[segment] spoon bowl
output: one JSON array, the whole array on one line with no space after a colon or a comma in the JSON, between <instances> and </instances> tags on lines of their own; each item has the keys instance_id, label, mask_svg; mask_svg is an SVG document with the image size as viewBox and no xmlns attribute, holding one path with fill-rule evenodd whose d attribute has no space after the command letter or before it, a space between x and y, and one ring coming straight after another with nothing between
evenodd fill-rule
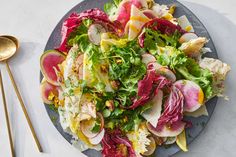
<instances>
[{"instance_id":1,"label":"spoon bowl","mask_svg":"<svg viewBox=\"0 0 236 157\"><path fill-rule=\"evenodd\" d=\"M17 48L17 50L20 46L18 39L16 37L8 35L1 35L0 37L4 37L9 39L13 41L15 44Z\"/></svg>"},{"instance_id":2,"label":"spoon bowl","mask_svg":"<svg viewBox=\"0 0 236 157\"><path fill-rule=\"evenodd\" d=\"M0 60L1 62L6 60L10 58L16 53L17 47L15 43L10 39L5 37L0 37Z\"/></svg>"}]
</instances>

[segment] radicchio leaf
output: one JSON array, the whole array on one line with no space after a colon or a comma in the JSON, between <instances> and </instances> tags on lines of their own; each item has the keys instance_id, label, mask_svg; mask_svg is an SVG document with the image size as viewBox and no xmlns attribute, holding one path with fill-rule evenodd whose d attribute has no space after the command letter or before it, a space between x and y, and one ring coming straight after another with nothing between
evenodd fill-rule
<instances>
[{"instance_id":1,"label":"radicchio leaf","mask_svg":"<svg viewBox=\"0 0 236 157\"><path fill-rule=\"evenodd\" d=\"M121 131L120 130L117 130L113 131L106 131L105 135L102 141L102 145L103 147L102 152L102 156L105 157L136 157L134 149L133 150L132 145L131 143L126 136L122 135Z\"/></svg>"},{"instance_id":2,"label":"radicchio leaf","mask_svg":"<svg viewBox=\"0 0 236 157\"><path fill-rule=\"evenodd\" d=\"M117 33L119 35L121 32L120 28L119 30L119 25L114 22L111 22L108 17L106 13L97 8L95 8L93 9L87 10L79 14L75 13L72 13L63 23L61 33L62 37L61 39L61 43L58 49L59 51L67 53L70 47L67 46L67 40L71 33L81 24L82 20L87 19L91 19L95 22L103 25L108 31Z\"/></svg>"},{"instance_id":3,"label":"radicchio leaf","mask_svg":"<svg viewBox=\"0 0 236 157\"><path fill-rule=\"evenodd\" d=\"M164 34L171 36L172 35L177 31L182 34L186 33L186 31L185 31L178 25L176 25L167 20L158 18L156 18L146 23L143 27L144 28L148 28L156 31L160 31L163 35ZM140 47L142 47L143 49L144 46L145 32L142 32L139 37L139 43Z\"/></svg>"},{"instance_id":4,"label":"radicchio leaf","mask_svg":"<svg viewBox=\"0 0 236 157\"><path fill-rule=\"evenodd\" d=\"M139 106L141 106L148 102L153 96L157 94L159 89L163 89L165 86L168 87L171 85L171 82L166 78L165 77L158 74L156 72L154 69L150 69L147 71L147 75L143 78L145 79L139 81L138 84L138 98L134 99L133 104L128 108L133 109L134 109Z\"/></svg>"},{"instance_id":5,"label":"radicchio leaf","mask_svg":"<svg viewBox=\"0 0 236 157\"><path fill-rule=\"evenodd\" d=\"M175 123L182 121L183 117L183 111L184 101L184 97L180 90L174 86L172 86L170 95L169 96L164 105L164 110L160 117L158 121L158 126L157 124L158 129L160 129L165 125L167 125L171 127L173 124L173 127Z\"/></svg>"}]
</instances>

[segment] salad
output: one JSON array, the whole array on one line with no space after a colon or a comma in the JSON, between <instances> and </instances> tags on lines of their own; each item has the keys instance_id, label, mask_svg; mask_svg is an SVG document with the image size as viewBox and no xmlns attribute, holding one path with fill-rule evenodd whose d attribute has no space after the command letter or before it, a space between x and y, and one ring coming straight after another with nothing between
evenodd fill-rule
<instances>
[{"instance_id":1,"label":"salad","mask_svg":"<svg viewBox=\"0 0 236 157\"><path fill-rule=\"evenodd\" d=\"M73 142L82 151L89 149L101 150L102 157L130 157L151 156L159 146L176 144L184 151L188 151L186 139L185 129L191 127L191 122L184 120L185 116L198 117L204 115L208 115L205 104L210 99L216 96L224 96L224 82L227 74L230 70L230 66L217 59L202 57L202 54L212 52L205 45L209 39L201 37L194 33L194 28L185 15L177 18L173 16L176 9L175 5L170 6L157 4L152 0L113 0L113 2L106 3L103 11L97 8L90 9L80 13L73 13L64 21L61 32L61 43L58 48L46 51L40 58L41 71L44 77L41 83L41 93L44 103L50 105L59 113L61 125L65 132L73 136Z\"/></svg>"}]
</instances>

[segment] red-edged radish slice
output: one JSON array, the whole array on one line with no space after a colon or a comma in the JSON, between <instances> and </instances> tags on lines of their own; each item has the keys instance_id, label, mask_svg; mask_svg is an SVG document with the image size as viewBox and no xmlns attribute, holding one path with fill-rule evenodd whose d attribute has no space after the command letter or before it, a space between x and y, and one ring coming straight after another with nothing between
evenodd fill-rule
<instances>
[{"instance_id":1,"label":"red-edged radish slice","mask_svg":"<svg viewBox=\"0 0 236 157\"><path fill-rule=\"evenodd\" d=\"M155 127L157 126L158 120L161 114L162 106L163 92L160 90L159 90L157 95L152 99L150 103L154 105L151 106L153 107L143 113L142 114L143 117Z\"/></svg>"},{"instance_id":2,"label":"red-edged radish slice","mask_svg":"<svg viewBox=\"0 0 236 157\"><path fill-rule=\"evenodd\" d=\"M177 122L174 124L172 124L171 128L167 126L162 126L164 127L160 130L159 130L155 128L149 123L147 121L147 124L146 124L149 131L153 134L159 137L173 137L179 135L184 129L186 124L185 123L180 121L181 122Z\"/></svg>"},{"instance_id":3,"label":"red-edged radish slice","mask_svg":"<svg viewBox=\"0 0 236 157\"><path fill-rule=\"evenodd\" d=\"M174 82L176 81L176 77L174 73L169 69L168 68L163 66L163 67L158 68L156 71L157 73L164 76L171 81Z\"/></svg>"},{"instance_id":4,"label":"red-edged radish slice","mask_svg":"<svg viewBox=\"0 0 236 157\"><path fill-rule=\"evenodd\" d=\"M85 136L89 138L93 138L98 135L99 132L95 133L94 133L91 131L93 128L96 122L96 120L92 118L88 119L90 120L85 120L80 123L80 127L82 132Z\"/></svg>"},{"instance_id":5,"label":"red-edged radish slice","mask_svg":"<svg viewBox=\"0 0 236 157\"><path fill-rule=\"evenodd\" d=\"M149 145L146 147L147 151L143 153L141 154L145 156L150 156L151 155L155 152L156 148L156 143L153 137L151 137L151 136L147 138L151 141Z\"/></svg>"},{"instance_id":6,"label":"red-edged radish slice","mask_svg":"<svg viewBox=\"0 0 236 157\"><path fill-rule=\"evenodd\" d=\"M188 19L184 14L183 16L182 16L177 19L178 21L178 23L182 29L188 32L194 32L193 26L191 24Z\"/></svg>"},{"instance_id":7,"label":"red-edged radish slice","mask_svg":"<svg viewBox=\"0 0 236 157\"><path fill-rule=\"evenodd\" d=\"M152 10L145 10L144 9L143 14L149 18L150 19L154 19L158 17L158 15Z\"/></svg>"},{"instance_id":8,"label":"red-edged radish slice","mask_svg":"<svg viewBox=\"0 0 236 157\"><path fill-rule=\"evenodd\" d=\"M43 54L40 59L40 63L41 71L42 72L44 76L47 81L48 82L52 84L52 85L59 86L58 78L56 74L55 69L59 71L58 63L59 64L61 64L65 59L65 55L59 52L60 51L53 50L49 50L44 53Z\"/></svg>"},{"instance_id":9,"label":"red-edged radish slice","mask_svg":"<svg viewBox=\"0 0 236 157\"><path fill-rule=\"evenodd\" d=\"M183 94L185 99L183 100L185 101L184 106L184 111L189 112L193 112L200 108L203 105L204 101L204 94L200 86L194 82L193 81L185 80L180 80L176 82L175 81L174 86L177 87Z\"/></svg>"},{"instance_id":10,"label":"red-edged radish slice","mask_svg":"<svg viewBox=\"0 0 236 157\"><path fill-rule=\"evenodd\" d=\"M92 132L92 128L93 128L96 122L96 119L92 118L88 120L85 120L80 123L81 130L84 135L89 138L93 138L97 136L102 130L104 126L104 120L102 115L98 113L97 116L98 119L99 117L100 121L100 130L97 132L96 133Z\"/></svg>"},{"instance_id":11,"label":"red-edged radish slice","mask_svg":"<svg viewBox=\"0 0 236 157\"><path fill-rule=\"evenodd\" d=\"M142 55L142 62L146 64L147 65L152 62L156 62L156 59L153 55L146 53Z\"/></svg>"},{"instance_id":12,"label":"red-edged radish slice","mask_svg":"<svg viewBox=\"0 0 236 157\"><path fill-rule=\"evenodd\" d=\"M91 42L96 45L100 45L101 39L101 34L106 32L106 30L102 25L98 24L93 24L89 27L88 31L88 35Z\"/></svg>"},{"instance_id":13,"label":"red-edged radish slice","mask_svg":"<svg viewBox=\"0 0 236 157\"><path fill-rule=\"evenodd\" d=\"M90 143L94 145L98 145L102 140L104 136L105 132L105 131L104 127L101 132L96 136L93 138L89 138Z\"/></svg>"},{"instance_id":14,"label":"red-edged radish slice","mask_svg":"<svg viewBox=\"0 0 236 157\"><path fill-rule=\"evenodd\" d=\"M101 124L100 128L100 132L104 127L104 119L102 114L98 112L97 111L97 116L100 120L100 124Z\"/></svg>"},{"instance_id":15,"label":"red-edged radish slice","mask_svg":"<svg viewBox=\"0 0 236 157\"><path fill-rule=\"evenodd\" d=\"M147 68L151 70L151 69L155 69L156 70L162 67L164 67L158 63L155 61L156 62L152 62L148 63Z\"/></svg>"},{"instance_id":16,"label":"red-edged radish slice","mask_svg":"<svg viewBox=\"0 0 236 157\"><path fill-rule=\"evenodd\" d=\"M198 37L195 33L187 33L183 34L180 38L179 41L181 44L189 41L195 39L199 38Z\"/></svg>"},{"instance_id":17,"label":"red-edged radish slice","mask_svg":"<svg viewBox=\"0 0 236 157\"><path fill-rule=\"evenodd\" d=\"M45 104L53 104L53 101L48 100L48 98L51 92L56 96L60 95L59 94L58 89L59 91L59 87L53 85L49 83L44 79L43 79L40 86L41 94L43 101Z\"/></svg>"}]
</instances>

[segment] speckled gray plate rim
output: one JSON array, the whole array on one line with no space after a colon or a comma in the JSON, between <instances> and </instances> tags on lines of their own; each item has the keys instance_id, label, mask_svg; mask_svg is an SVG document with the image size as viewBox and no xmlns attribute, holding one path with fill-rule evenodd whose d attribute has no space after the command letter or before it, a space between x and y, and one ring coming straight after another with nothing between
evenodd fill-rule
<instances>
[{"instance_id":1,"label":"speckled gray plate rim","mask_svg":"<svg viewBox=\"0 0 236 157\"><path fill-rule=\"evenodd\" d=\"M197 35L206 37L210 40L206 46L210 48L212 52L205 55L205 56L214 58L218 58L216 50L214 45L208 32L204 26L200 21L191 11L178 1L172 0L155 0L160 4L165 4L169 5L174 3L177 7L175 14L175 17L179 17L183 15L186 15L192 24ZM78 4L67 13L65 15L56 26L49 38L44 51L56 48L60 43L61 37L61 33L60 33L63 21L73 12L81 12L88 9L95 8L99 8L103 9L104 4L110 0L86 0ZM196 118L191 117L187 117L184 119L191 121L193 125L192 128L186 129L187 141L188 145L202 132L210 118L213 113L215 107L217 103L217 98L215 97L206 103L207 109L210 116L203 116ZM48 105L45 104L45 109L46 107L47 112L53 123L56 128L65 139L70 143L71 143L72 136L63 131L59 121L59 117L58 113L50 109ZM167 148L165 147L159 147L155 152L155 156L164 157L168 157L180 151L179 147L175 144ZM94 150L88 150L83 152L85 154L90 157L100 157L101 153ZM40 75L40 82L43 77L41 72Z\"/></svg>"}]
</instances>

